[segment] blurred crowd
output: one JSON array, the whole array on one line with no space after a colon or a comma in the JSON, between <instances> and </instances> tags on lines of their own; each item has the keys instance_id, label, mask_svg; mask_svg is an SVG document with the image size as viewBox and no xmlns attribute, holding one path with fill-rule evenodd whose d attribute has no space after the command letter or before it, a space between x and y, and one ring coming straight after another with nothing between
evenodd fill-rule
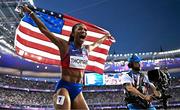
<instances>
[{"instance_id":1,"label":"blurred crowd","mask_svg":"<svg viewBox=\"0 0 180 110\"><path fill-rule=\"evenodd\" d=\"M24 91L8 89L5 89L1 88L0 91L1 97L0 95L0 100L1 104L4 103L2 104L6 104L10 105L8 104L19 105L48 105L52 104L52 93L42 92L38 92Z\"/></svg>"},{"instance_id":2,"label":"blurred crowd","mask_svg":"<svg viewBox=\"0 0 180 110\"><path fill-rule=\"evenodd\" d=\"M47 82L35 81L27 80L19 78L13 78L5 75L1 75L0 80L0 100L1 106L4 105L21 105L40 106L45 106L43 107L49 106L53 107L53 103L52 98L54 93L51 91L33 91L30 89L48 89L53 90L56 83L54 82ZM124 98L125 97L124 92L122 88L122 85L109 85L105 86L85 86L83 92L85 98L88 104L88 105L92 106L97 105L120 105L124 106L125 105ZM176 102L174 101L180 102L180 84L179 86L180 79L173 78L171 83L171 88L170 92L172 96L173 97L168 100L171 102ZM20 90L15 88L10 88L11 86L15 87L26 88L30 88L28 89L24 89Z\"/></svg>"},{"instance_id":3,"label":"blurred crowd","mask_svg":"<svg viewBox=\"0 0 180 110\"><path fill-rule=\"evenodd\" d=\"M55 88L55 84L54 82L36 81L29 80L23 79L19 77L15 77L6 75L0 75L0 85L5 86L9 86L22 88L37 89L48 89L53 90Z\"/></svg>"},{"instance_id":4,"label":"blurred crowd","mask_svg":"<svg viewBox=\"0 0 180 110\"><path fill-rule=\"evenodd\" d=\"M87 103L91 105L95 103L96 104L111 104L118 103L123 105L125 104L124 101L125 94L124 96L123 92L117 91L115 92L89 92L91 93L84 92L84 96L87 102Z\"/></svg>"}]
</instances>

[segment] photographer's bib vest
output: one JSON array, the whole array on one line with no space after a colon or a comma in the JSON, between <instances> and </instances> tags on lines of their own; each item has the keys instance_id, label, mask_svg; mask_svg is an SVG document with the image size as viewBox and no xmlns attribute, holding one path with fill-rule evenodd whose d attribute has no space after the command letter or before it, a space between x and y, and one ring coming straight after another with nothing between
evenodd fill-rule
<instances>
[{"instance_id":1,"label":"photographer's bib vest","mask_svg":"<svg viewBox=\"0 0 180 110\"><path fill-rule=\"evenodd\" d=\"M145 94L147 93L147 89L149 88L149 81L147 77L142 73L133 73L133 71L131 71L125 75L127 76L123 78L125 78L129 79L129 82L127 83L131 83L133 87L134 87L142 93ZM130 100L127 100L126 100L128 104L129 103L133 103L133 97L134 98L138 97L136 96L135 96L126 90L125 93L126 91L125 95L126 93L126 99L129 99L130 99ZM131 100L131 98L132 100L131 102Z\"/></svg>"},{"instance_id":2,"label":"photographer's bib vest","mask_svg":"<svg viewBox=\"0 0 180 110\"><path fill-rule=\"evenodd\" d=\"M149 83L148 79L145 79L145 75L142 73L133 73L132 71L128 73L127 73L131 78L132 79L132 83L133 87L134 87L139 90L142 92L140 93L145 93L146 91L145 90L147 87L147 83Z\"/></svg>"}]
</instances>

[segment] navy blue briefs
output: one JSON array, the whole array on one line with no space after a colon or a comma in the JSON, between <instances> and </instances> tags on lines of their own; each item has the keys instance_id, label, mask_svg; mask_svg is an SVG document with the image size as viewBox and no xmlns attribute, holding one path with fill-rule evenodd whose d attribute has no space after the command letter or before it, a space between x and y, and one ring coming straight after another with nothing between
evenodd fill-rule
<instances>
[{"instance_id":1,"label":"navy blue briefs","mask_svg":"<svg viewBox=\"0 0 180 110\"><path fill-rule=\"evenodd\" d=\"M56 92L61 88L66 88L68 90L71 101L71 102L74 101L74 100L78 94L82 91L83 84L77 83L68 82L61 79L56 85L55 92Z\"/></svg>"}]
</instances>

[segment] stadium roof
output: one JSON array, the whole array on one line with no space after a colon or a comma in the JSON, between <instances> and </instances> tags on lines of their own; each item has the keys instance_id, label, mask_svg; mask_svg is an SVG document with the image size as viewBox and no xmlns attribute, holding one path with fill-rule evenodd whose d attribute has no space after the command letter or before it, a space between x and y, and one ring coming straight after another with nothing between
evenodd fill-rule
<instances>
[{"instance_id":1,"label":"stadium roof","mask_svg":"<svg viewBox=\"0 0 180 110\"><path fill-rule=\"evenodd\" d=\"M14 44L14 40L15 30L18 25L21 18L20 16L15 10L19 2L19 0L0 0L0 45L2 45L9 48L10 47L6 45L10 44L13 48ZM27 3L27 0L20 0L24 3ZM11 48L10 48L11 50L13 49Z\"/></svg>"}]
</instances>

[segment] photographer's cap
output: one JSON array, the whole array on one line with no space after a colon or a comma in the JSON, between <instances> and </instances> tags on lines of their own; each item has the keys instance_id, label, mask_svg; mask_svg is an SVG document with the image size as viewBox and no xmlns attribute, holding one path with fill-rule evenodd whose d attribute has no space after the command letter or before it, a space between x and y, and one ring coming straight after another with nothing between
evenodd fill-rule
<instances>
[{"instance_id":1,"label":"photographer's cap","mask_svg":"<svg viewBox=\"0 0 180 110\"><path fill-rule=\"evenodd\" d=\"M130 62L140 62L141 60L141 58L134 54L131 56L132 57L127 60Z\"/></svg>"}]
</instances>

